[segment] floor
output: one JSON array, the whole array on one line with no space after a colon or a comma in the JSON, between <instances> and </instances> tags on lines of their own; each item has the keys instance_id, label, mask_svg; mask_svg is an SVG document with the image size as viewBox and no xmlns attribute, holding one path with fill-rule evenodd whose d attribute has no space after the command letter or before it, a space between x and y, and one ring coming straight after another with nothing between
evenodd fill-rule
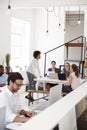
<instances>
[{"instance_id":1,"label":"floor","mask_svg":"<svg viewBox=\"0 0 87 130\"><path fill-rule=\"evenodd\" d=\"M87 130L87 108L82 114L77 121L77 126L78 130Z\"/></svg>"}]
</instances>

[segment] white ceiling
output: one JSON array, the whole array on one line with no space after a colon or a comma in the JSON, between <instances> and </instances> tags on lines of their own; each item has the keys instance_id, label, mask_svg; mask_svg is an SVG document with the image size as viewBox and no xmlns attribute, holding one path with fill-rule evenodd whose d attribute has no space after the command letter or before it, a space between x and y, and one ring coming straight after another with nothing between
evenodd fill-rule
<instances>
[{"instance_id":1,"label":"white ceiling","mask_svg":"<svg viewBox=\"0 0 87 130\"><path fill-rule=\"evenodd\" d=\"M51 6L57 6L61 5L59 6L63 5L64 7L64 5L68 6L69 5L74 5L72 6L77 5L87 5L87 0L10 0L11 6L14 7L26 8L31 7L36 7ZM9 2L9 0L0 0L0 8L6 8Z\"/></svg>"}]
</instances>

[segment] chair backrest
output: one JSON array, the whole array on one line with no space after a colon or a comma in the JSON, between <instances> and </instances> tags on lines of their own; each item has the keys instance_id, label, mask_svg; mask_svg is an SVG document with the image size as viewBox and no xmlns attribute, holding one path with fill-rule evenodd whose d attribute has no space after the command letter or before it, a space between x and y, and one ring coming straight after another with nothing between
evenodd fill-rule
<instances>
[{"instance_id":1,"label":"chair backrest","mask_svg":"<svg viewBox=\"0 0 87 130\"><path fill-rule=\"evenodd\" d=\"M24 86L25 85L29 85L29 80L28 79L27 72L25 71L20 71L21 74L24 80L23 81Z\"/></svg>"},{"instance_id":2,"label":"chair backrest","mask_svg":"<svg viewBox=\"0 0 87 130\"><path fill-rule=\"evenodd\" d=\"M23 78L23 85L19 91L17 92L20 94L26 91L27 91L28 88L26 87L29 86L29 82L26 71L20 71L21 74Z\"/></svg>"},{"instance_id":3,"label":"chair backrest","mask_svg":"<svg viewBox=\"0 0 87 130\"><path fill-rule=\"evenodd\" d=\"M2 107L0 107L0 130L4 130L5 128L5 117L6 107L4 106Z\"/></svg>"},{"instance_id":4,"label":"chair backrest","mask_svg":"<svg viewBox=\"0 0 87 130\"><path fill-rule=\"evenodd\" d=\"M51 105L57 101L62 98L61 93L62 86L61 85L57 85L51 88L50 89L49 101L48 105L50 106Z\"/></svg>"}]
</instances>

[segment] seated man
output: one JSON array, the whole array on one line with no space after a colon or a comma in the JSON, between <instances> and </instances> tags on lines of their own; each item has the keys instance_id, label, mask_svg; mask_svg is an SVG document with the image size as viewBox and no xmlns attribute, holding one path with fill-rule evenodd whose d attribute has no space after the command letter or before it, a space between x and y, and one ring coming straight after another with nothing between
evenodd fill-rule
<instances>
[{"instance_id":1,"label":"seated man","mask_svg":"<svg viewBox=\"0 0 87 130\"><path fill-rule=\"evenodd\" d=\"M0 87L2 87L6 85L7 83L8 75L4 73L4 68L1 64L0 67Z\"/></svg>"},{"instance_id":2,"label":"seated man","mask_svg":"<svg viewBox=\"0 0 87 130\"><path fill-rule=\"evenodd\" d=\"M22 109L20 104L18 91L21 87L23 83L23 78L21 74L17 72L16 72L9 74L8 79L8 85L2 88L2 91L0 93L0 100L1 98L0 102L0 106L6 106L6 123L9 122L22 122L22 123L27 121L32 117L34 113L32 112L27 111L23 109ZM25 115L21 117L20 115Z\"/></svg>"}]
</instances>

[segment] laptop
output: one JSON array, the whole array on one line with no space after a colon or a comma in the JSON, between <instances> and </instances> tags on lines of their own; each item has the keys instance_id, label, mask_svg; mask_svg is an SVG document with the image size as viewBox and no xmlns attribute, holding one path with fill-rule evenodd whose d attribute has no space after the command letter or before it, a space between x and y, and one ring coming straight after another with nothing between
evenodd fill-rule
<instances>
[{"instance_id":1,"label":"laptop","mask_svg":"<svg viewBox=\"0 0 87 130\"><path fill-rule=\"evenodd\" d=\"M61 89L62 89L61 85L57 85L51 88L50 89L49 99L48 103L49 101L48 106L49 106L53 104L57 101L62 98L61 93Z\"/></svg>"},{"instance_id":2,"label":"laptop","mask_svg":"<svg viewBox=\"0 0 87 130\"><path fill-rule=\"evenodd\" d=\"M64 73L59 73L58 75L58 79L61 80L68 80L66 78L66 74Z\"/></svg>"},{"instance_id":3,"label":"laptop","mask_svg":"<svg viewBox=\"0 0 87 130\"><path fill-rule=\"evenodd\" d=\"M49 78L52 79L58 79L58 74L56 73L49 73Z\"/></svg>"},{"instance_id":4,"label":"laptop","mask_svg":"<svg viewBox=\"0 0 87 130\"><path fill-rule=\"evenodd\" d=\"M50 87L50 92L48 101L44 102L40 102L42 103L34 110L37 114L44 110L48 107L53 104L57 101L62 98L61 93L61 89L62 89L61 85L57 85L55 86L51 88Z\"/></svg>"}]
</instances>

